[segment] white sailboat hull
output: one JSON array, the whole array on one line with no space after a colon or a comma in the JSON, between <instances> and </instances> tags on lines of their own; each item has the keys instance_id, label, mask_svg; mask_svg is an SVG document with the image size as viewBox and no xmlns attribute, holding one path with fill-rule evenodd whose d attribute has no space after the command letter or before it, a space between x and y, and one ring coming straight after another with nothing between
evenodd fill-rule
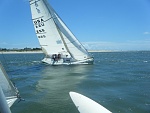
<instances>
[{"instance_id":1,"label":"white sailboat hull","mask_svg":"<svg viewBox=\"0 0 150 113\"><path fill-rule=\"evenodd\" d=\"M64 61L64 59L62 59L55 61L53 59L49 58L45 58L41 61L44 63L46 63L52 65L73 65L84 64L88 65L86 64L93 64L94 59L93 58L89 58L87 59L74 61L72 60L68 61Z\"/></svg>"}]
</instances>

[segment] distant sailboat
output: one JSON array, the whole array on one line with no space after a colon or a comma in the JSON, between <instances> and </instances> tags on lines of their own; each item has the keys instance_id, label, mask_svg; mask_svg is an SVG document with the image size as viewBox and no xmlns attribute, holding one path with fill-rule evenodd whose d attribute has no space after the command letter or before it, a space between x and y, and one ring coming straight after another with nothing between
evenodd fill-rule
<instances>
[{"instance_id":1,"label":"distant sailboat","mask_svg":"<svg viewBox=\"0 0 150 113\"><path fill-rule=\"evenodd\" d=\"M18 98L18 96L19 92L10 80L9 77L8 77L6 72L3 67L1 63L0 64L0 86L1 92L0 93L3 94L4 94L6 101L9 107L11 107L13 104Z\"/></svg>"},{"instance_id":2,"label":"distant sailboat","mask_svg":"<svg viewBox=\"0 0 150 113\"><path fill-rule=\"evenodd\" d=\"M55 65L68 64L66 65L73 64L92 64L94 60L89 54L82 44L80 43L69 29L64 23L58 15L54 10L48 3L47 0L29 0L30 3L32 18L36 34L42 49L46 56L42 61L49 64Z\"/></svg>"}]
</instances>

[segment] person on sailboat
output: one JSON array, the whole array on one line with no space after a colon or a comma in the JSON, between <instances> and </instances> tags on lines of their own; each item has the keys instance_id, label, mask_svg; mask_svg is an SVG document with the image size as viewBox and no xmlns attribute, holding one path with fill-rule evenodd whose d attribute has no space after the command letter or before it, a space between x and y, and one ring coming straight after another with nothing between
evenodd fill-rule
<instances>
[{"instance_id":1,"label":"person on sailboat","mask_svg":"<svg viewBox=\"0 0 150 113\"><path fill-rule=\"evenodd\" d=\"M52 57L53 60L56 61L56 54L53 54Z\"/></svg>"},{"instance_id":2,"label":"person on sailboat","mask_svg":"<svg viewBox=\"0 0 150 113\"><path fill-rule=\"evenodd\" d=\"M61 58L61 54L58 54L58 60L62 59Z\"/></svg>"},{"instance_id":3,"label":"person on sailboat","mask_svg":"<svg viewBox=\"0 0 150 113\"><path fill-rule=\"evenodd\" d=\"M53 58L54 62L56 61L59 62L57 61L61 59L61 54L53 54L52 56L52 60Z\"/></svg>"}]
</instances>

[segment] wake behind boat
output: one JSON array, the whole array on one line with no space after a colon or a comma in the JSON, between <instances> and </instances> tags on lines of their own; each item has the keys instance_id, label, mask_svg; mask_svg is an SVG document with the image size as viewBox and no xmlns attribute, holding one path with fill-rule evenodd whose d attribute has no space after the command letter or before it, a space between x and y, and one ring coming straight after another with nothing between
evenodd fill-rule
<instances>
[{"instance_id":1,"label":"wake behind boat","mask_svg":"<svg viewBox=\"0 0 150 113\"><path fill-rule=\"evenodd\" d=\"M93 64L94 59L90 56L88 52L84 47L77 39L65 24L58 15L52 7L48 4L47 0L30 0L30 4L32 17L33 23L35 30L35 32L39 41L41 47L46 56L42 61L49 64L54 65L59 65L64 64L68 65L73 64Z\"/></svg>"}]
</instances>

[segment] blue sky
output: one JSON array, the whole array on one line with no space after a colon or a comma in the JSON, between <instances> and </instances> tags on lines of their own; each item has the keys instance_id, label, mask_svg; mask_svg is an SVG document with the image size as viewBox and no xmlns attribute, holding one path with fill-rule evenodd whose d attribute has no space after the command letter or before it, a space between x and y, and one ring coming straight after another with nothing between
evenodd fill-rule
<instances>
[{"instance_id":1,"label":"blue sky","mask_svg":"<svg viewBox=\"0 0 150 113\"><path fill-rule=\"evenodd\" d=\"M87 49L106 50L150 50L150 0L48 0L49 2L63 20L75 35L78 39ZM1 14L0 23L0 48L9 48L40 47L39 43L36 37L31 19L31 14L29 5L28 0L0 0L0 16Z\"/></svg>"}]
</instances>

